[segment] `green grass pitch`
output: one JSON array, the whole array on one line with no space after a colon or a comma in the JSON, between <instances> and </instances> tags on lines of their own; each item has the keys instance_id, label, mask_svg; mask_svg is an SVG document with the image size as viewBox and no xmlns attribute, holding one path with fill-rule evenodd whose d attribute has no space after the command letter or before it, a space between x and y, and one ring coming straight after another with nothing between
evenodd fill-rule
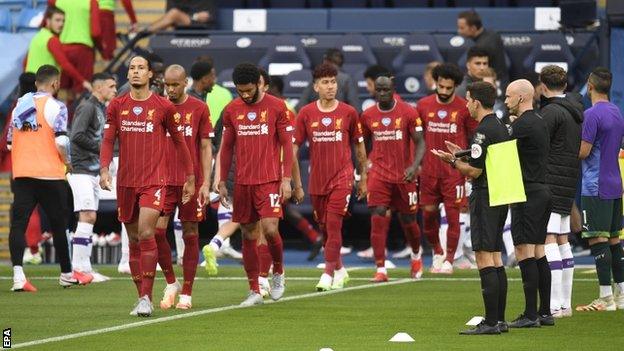
<instances>
[{"instance_id":1,"label":"green grass pitch","mask_svg":"<svg viewBox=\"0 0 624 351\"><path fill-rule=\"evenodd\" d=\"M109 350L114 349L149 350L173 349L180 350L319 350L323 348L337 350L567 350L624 350L624 311L583 313L575 312L573 317L557 321L557 326L526 330L515 330L499 336L458 336L467 320L483 312L477 271L460 271L451 276L432 276L426 273L422 281L409 281L407 269L390 270L391 284L372 285L367 281L373 274L373 269L354 270L350 274L353 279L346 290L328 294L315 292L314 287L321 272L312 268L287 268L287 289L284 301L247 308L236 307L245 297L247 286L242 267L222 267L218 279L208 278L201 267L194 288L192 311L161 310L157 308L152 318L140 318L127 315L136 299L136 291L128 276L118 275L114 267L100 267L100 272L115 278L108 282L64 289L58 285L58 266L26 267L26 273L39 291L35 293L13 293L9 291L11 284L11 268L0 265L0 328L12 328L12 346L58 337L54 340L28 347L37 350ZM598 293L594 274L585 274L583 269L576 270L572 305L590 302ZM519 270L508 270L509 284L507 320L512 320L522 311L523 301ZM393 343L388 340L398 332L406 332L416 340L411 343ZM154 298L157 304L161 297L165 282L160 278L156 281ZM86 332L83 336L75 337L71 334Z\"/></svg>"}]
</instances>

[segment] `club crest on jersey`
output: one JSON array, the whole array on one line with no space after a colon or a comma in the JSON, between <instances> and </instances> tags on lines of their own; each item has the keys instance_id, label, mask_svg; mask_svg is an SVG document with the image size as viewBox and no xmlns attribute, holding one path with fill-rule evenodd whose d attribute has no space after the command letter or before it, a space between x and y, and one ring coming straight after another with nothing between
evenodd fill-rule
<instances>
[{"instance_id":1,"label":"club crest on jersey","mask_svg":"<svg viewBox=\"0 0 624 351\"><path fill-rule=\"evenodd\" d=\"M325 117L323 118L322 118L321 122L325 127L326 125L326 127L330 125L332 120L331 119L330 117Z\"/></svg>"},{"instance_id":2,"label":"club crest on jersey","mask_svg":"<svg viewBox=\"0 0 624 351\"><path fill-rule=\"evenodd\" d=\"M247 117L250 121L254 121L257 117L257 116L256 112L249 112L247 113Z\"/></svg>"},{"instance_id":3,"label":"club crest on jersey","mask_svg":"<svg viewBox=\"0 0 624 351\"><path fill-rule=\"evenodd\" d=\"M190 112L185 114L185 124L190 124L192 119L192 112L191 114Z\"/></svg>"},{"instance_id":4,"label":"club crest on jersey","mask_svg":"<svg viewBox=\"0 0 624 351\"><path fill-rule=\"evenodd\" d=\"M335 123L336 124L336 128L334 129L339 130L341 129L341 127L342 119L340 118L338 118Z\"/></svg>"},{"instance_id":5,"label":"club crest on jersey","mask_svg":"<svg viewBox=\"0 0 624 351\"><path fill-rule=\"evenodd\" d=\"M383 117L381 121L383 125L387 127L388 126L389 126L391 122L391 118L387 117L384 118Z\"/></svg>"},{"instance_id":6,"label":"club crest on jersey","mask_svg":"<svg viewBox=\"0 0 624 351\"><path fill-rule=\"evenodd\" d=\"M140 115L143 111L143 108L139 106L134 106L132 110L133 112L136 116Z\"/></svg>"},{"instance_id":7,"label":"club crest on jersey","mask_svg":"<svg viewBox=\"0 0 624 351\"><path fill-rule=\"evenodd\" d=\"M401 118L397 118L396 120L395 118L395 128L397 128L397 129L401 127Z\"/></svg>"},{"instance_id":8,"label":"club crest on jersey","mask_svg":"<svg viewBox=\"0 0 624 351\"><path fill-rule=\"evenodd\" d=\"M147 120L151 120L153 119L153 115L155 111L154 109L150 109L149 111L148 109Z\"/></svg>"},{"instance_id":9,"label":"club crest on jersey","mask_svg":"<svg viewBox=\"0 0 624 351\"><path fill-rule=\"evenodd\" d=\"M448 113L446 112L448 111L443 110L439 110L437 113L438 117L442 119L446 118Z\"/></svg>"},{"instance_id":10,"label":"club crest on jersey","mask_svg":"<svg viewBox=\"0 0 624 351\"><path fill-rule=\"evenodd\" d=\"M457 117L458 111L453 111L451 114L451 122L453 123L455 122Z\"/></svg>"},{"instance_id":11,"label":"club crest on jersey","mask_svg":"<svg viewBox=\"0 0 624 351\"><path fill-rule=\"evenodd\" d=\"M267 119L267 110L263 110L265 111L261 111L260 120L261 123L266 123Z\"/></svg>"}]
</instances>

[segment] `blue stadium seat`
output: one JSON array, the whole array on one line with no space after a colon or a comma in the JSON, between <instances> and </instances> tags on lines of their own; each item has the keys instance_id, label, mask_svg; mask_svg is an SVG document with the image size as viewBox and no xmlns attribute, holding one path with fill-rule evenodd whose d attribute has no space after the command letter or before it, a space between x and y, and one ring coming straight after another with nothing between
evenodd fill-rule
<instances>
[{"instance_id":1,"label":"blue stadium seat","mask_svg":"<svg viewBox=\"0 0 624 351\"><path fill-rule=\"evenodd\" d=\"M348 74L353 75L365 69L369 66L377 63L377 60L372 51L365 36L361 34L349 34L340 37L337 42L337 46L342 52L344 56L344 63L341 70Z\"/></svg>"},{"instance_id":2,"label":"blue stadium seat","mask_svg":"<svg viewBox=\"0 0 624 351\"><path fill-rule=\"evenodd\" d=\"M236 97L237 93L232 78L233 69L232 68L228 68L223 70L219 72L217 78L217 82L222 86L228 89L232 92L233 96Z\"/></svg>"},{"instance_id":3,"label":"blue stadium seat","mask_svg":"<svg viewBox=\"0 0 624 351\"><path fill-rule=\"evenodd\" d=\"M333 48L337 48L337 43L341 36L342 35L328 34L330 35L320 34L312 34L308 35L301 36L300 40L303 46L311 61L312 67L316 66L322 62L324 55L327 49Z\"/></svg>"},{"instance_id":4,"label":"blue stadium seat","mask_svg":"<svg viewBox=\"0 0 624 351\"><path fill-rule=\"evenodd\" d=\"M373 34L368 36L369 45L377 58L378 64L391 70L393 61L401 51L401 50L405 45L407 39L407 35L403 34Z\"/></svg>"},{"instance_id":5,"label":"blue stadium seat","mask_svg":"<svg viewBox=\"0 0 624 351\"><path fill-rule=\"evenodd\" d=\"M16 27L18 31L35 31L39 29L44 17L45 9L39 8L30 9L25 8L20 11L17 21Z\"/></svg>"},{"instance_id":6,"label":"blue stadium seat","mask_svg":"<svg viewBox=\"0 0 624 351\"><path fill-rule=\"evenodd\" d=\"M246 1L244 0L229 0L227 1L220 1L219 3L219 7L222 8L245 8L246 6Z\"/></svg>"},{"instance_id":7,"label":"blue stadium seat","mask_svg":"<svg viewBox=\"0 0 624 351\"><path fill-rule=\"evenodd\" d=\"M300 97L305 88L307 88L309 84L311 84L312 79L312 75L310 70L305 69L291 72L284 77L284 90L283 92L284 96L291 98L296 98Z\"/></svg>"},{"instance_id":8,"label":"blue stadium seat","mask_svg":"<svg viewBox=\"0 0 624 351\"><path fill-rule=\"evenodd\" d=\"M331 0L330 3L331 3L331 7L336 8L365 8L367 5L367 0Z\"/></svg>"},{"instance_id":9,"label":"blue stadium seat","mask_svg":"<svg viewBox=\"0 0 624 351\"><path fill-rule=\"evenodd\" d=\"M429 0L392 0L391 2L393 7L399 8L412 7L428 7L429 5Z\"/></svg>"},{"instance_id":10,"label":"blue stadium seat","mask_svg":"<svg viewBox=\"0 0 624 351\"><path fill-rule=\"evenodd\" d=\"M423 96L427 93L426 86L422 77L422 70L418 69L414 69L413 71L409 68L408 68L395 75L395 80L394 78L396 92L402 96L419 97Z\"/></svg>"},{"instance_id":11,"label":"blue stadium seat","mask_svg":"<svg viewBox=\"0 0 624 351\"><path fill-rule=\"evenodd\" d=\"M525 72L536 71L546 64L555 64L566 65L568 70L574 62L574 57L563 34L556 32L548 33L540 34L536 37L531 51L525 59L523 65Z\"/></svg>"},{"instance_id":12,"label":"blue stadium seat","mask_svg":"<svg viewBox=\"0 0 624 351\"><path fill-rule=\"evenodd\" d=\"M457 63L464 54L470 45L469 41L456 34L433 34L439 50L443 57L445 62L453 63Z\"/></svg>"},{"instance_id":13,"label":"blue stadium seat","mask_svg":"<svg viewBox=\"0 0 624 351\"><path fill-rule=\"evenodd\" d=\"M284 75L273 71L271 66L275 67L279 64L299 64L302 66L298 69L310 69L311 65L310 60L301 43L295 35L279 35L274 38L266 54L262 57L258 63L258 65L268 70L271 75Z\"/></svg>"},{"instance_id":14,"label":"blue stadium seat","mask_svg":"<svg viewBox=\"0 0 624 351\"><path fill-rule=\"evenodd\" d=\"M272 8L304 8L306 5L306 0L269 0L269 7Z\"/></svg>"},{"instance_id":15,"label":"blue stadium seat","mask_svg":"<svg viewBox=\"0 0 624 351\"><path fill-rule=\"evenodd\" d=\"M551 0L516 0L516 5L519 7L550 7L555 6L553 1Z\"/></svg>"},{"instance_id":16,"label":"blue stadium seat","mask_svg":"<svg viewBox=\"0 0 624 351\"><path fill-rule=\"evenodd\" d=\"M393 60L393 69L398 73L402 72L410 75L422 76L426 65L433 61L443 61L443 57L438 49L435 39L431 35L427 34L415 33L407 37L405 45L397 57Z\"/></svg>"},{"instance_id":17,"label":"blue stadium seat","mask_svg":"<svg viewBox=\"0 0 624 351\"><path fill-rule=\"evenodd\" d=\"M456 7L489 7L490 5L490 0L455 0L454 3Z\"/></svg>"},{"instance_id":18,"label":"blue stadium seat","mask_svg":"<svg viewBox=\"0 0 624 351\"><path fill-rule=\"evenodd\" d=\"M8 9L4 9L0 8L0 31L4 32L8 32L12 31L12 26L11 15Z\"/></svg>"}]
</instances>

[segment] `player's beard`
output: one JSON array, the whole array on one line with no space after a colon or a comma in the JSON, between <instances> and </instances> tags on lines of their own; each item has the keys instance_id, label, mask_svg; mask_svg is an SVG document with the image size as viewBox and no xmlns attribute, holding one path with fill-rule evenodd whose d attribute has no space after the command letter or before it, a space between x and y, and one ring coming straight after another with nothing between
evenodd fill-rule
<instances>
[{"instance_id":1,"label":"player's beard","mask_svg":"<svg viewBox=\"0 0 624 351\"><path fill-rule=\"evenodd\" d=\"M258 99L260 91L259 87L256 84L256 91L250 102L248 102L244 99L241 96L241 98L246 104L250 105L256 103Z\"/></svg>"},{"instance_id":2,"label":"player's beard","mask_svg":"<svg viewBox=\"0 0 624 351\"><path fill-rule=\"evenodd\" d=\"M454 94L440 94L436 92L437 97L440 102L445 103L449 102L453 95Z\"/></svg>"}]
</instances>

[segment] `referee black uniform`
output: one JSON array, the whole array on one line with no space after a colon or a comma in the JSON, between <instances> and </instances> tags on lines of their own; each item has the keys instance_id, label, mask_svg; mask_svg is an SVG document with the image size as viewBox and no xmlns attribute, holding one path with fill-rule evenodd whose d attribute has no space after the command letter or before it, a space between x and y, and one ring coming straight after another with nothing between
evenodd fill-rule
<instances>
[{"instance_id":1,"label":"referee black uniform","mask_svg":"<svg viewBox=\"0 0 624 351\"><path fill-rule=\"evenodd\" d=\"M551 193L547 185L545 185L547 166L547 160L550 149L550 138L546 122L535 110L527 110L511 124L511 138L517 140L518 151L526 197L526 202L510 205L512 218L511 229L513 241L515 246L528 244L533 245L545 245L546 230L551 210ZM523 314L510 324L510 327L540 327L537 311L537 292L539 287L541 302L550 305L550 270L545 259L546 267L538 267L536 257L530 257L519 261L522 277L525 296L525 310Z\"/></svg>"}]
</instances>

